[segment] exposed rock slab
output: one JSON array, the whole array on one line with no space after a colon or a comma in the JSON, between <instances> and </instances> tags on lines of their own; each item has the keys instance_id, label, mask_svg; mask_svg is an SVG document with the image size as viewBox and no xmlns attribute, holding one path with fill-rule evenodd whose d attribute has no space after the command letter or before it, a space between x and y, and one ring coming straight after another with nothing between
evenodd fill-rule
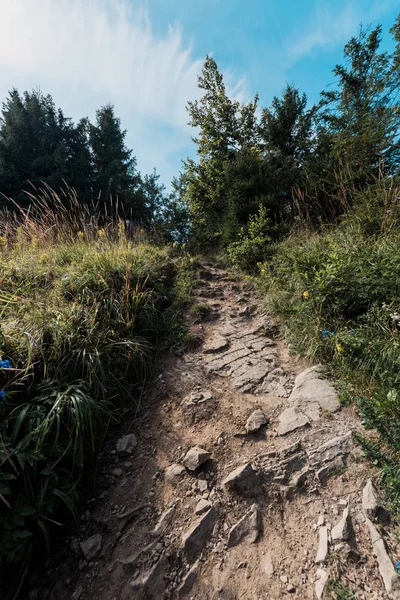
<instances>
[{"instance_id":1,"label":"exposed rock slab","mask_svg":"<svg viewBox=\"0 0 400 600\"><path fill-rule=\"evenodd\" d=\"M130 456L137 445L138 444L138 440L135 434L131 433L120 438L117 442L116 446L117 456L122 457Z\"/></svg>"},{"instance_id":2,"label":"exposed rock slab","mask_svg":"<svg viewBox=\"0 0 400 600\"><path fill-rule=\"evenodd\" d=\"M350 536L352 531L352 527L351 520L348 506L343 512L342 518L332 530L331 535L332 541L343 541L348 540Z\"/></svg>"},{"instance_id":3,"label":"exposed rock slab","mask_svg":"<svg viewBox=\"0 0 400 600\"><path fill-rule=\"evenodd\" d=\"M80 546L84 557L88 561L90 561L98 555L101 549L102 545L102 538L101 534L96 534L81 542Z\"/></svg>"},{"instance_id":4,"label":"exposed rock slab","mask_svg":"<svg viewBox=\"0 0 400 600\"><path fill-rule=\"evenodd\" d=\"M185 532L182 538L182 546L185 557L189 562L193 561L204 547L211 536L215 524L218 518L218 509L213 505L208 511L197 520L187 532Z\"/></svg>"},{"instance_id":5,"label":"exposed rock slab","mask_svg":"<svg viewBox=\"0 0 400 600\"><path fill-rule=\"evenodd\" d=\"M247 433L254 433L258 431L262 426L268 423L268 420L264 413L259 409L256 409L250 416L247 421L245 427Z\"/></svg>"},{"instance_id":6,"label":"exposed rock slab","mask_svg":"<svg viewBox=\"0 0 400 600\"><path fill-rule=\"evenodd\" d=\"M160 559L147 571L140 577L134 580L130 583L131 589L139 591L147 598L157 600L163 597L166 587L166 581L165 577L168 567L168 558L163 554Z\"/></svg>"},{"instance_id":7,"label":"exposed rock slab","mask_svg":"<svg viewBox=\"0 0 400 600\"><path fill-rule=\"evenodd\" d=\"M310 421L308 417L302 412L296 408L291 407L284 410L279 416L278 435L282 436L292 432L300 428L310 425Z\"/></svg>"},{"instance_id":8,"label":"exposed rock slab","mask_svg":"<svg viewBox=\"0 0 400 600\"><path fill-rule=\"evenodd\" d=\"M229 532L227 543L228 547L233 547L235 546L243 541L247 541L250 543L256 542L258 538L260 530L260 511L257 504L253 504L249 511L233 526Z\"/></svg>"},{"instance_id":9,"label":"exposed rock slab","mask_svg":"<svg viewBox=\"0 0 400 600\"><path fill-rule=\"evenodd\" d=\"M178 598L186 598L192 589L195 583L199 573L201 564L198 560L190 569L184 577L181 582L177 589Z\"/></svg>"},{"instance_id":10,"label":"exposed rock slab","mask_svg":"<svg viewBox=\"0 0 400 600\"><path fill-rule=\"evenodd\" d=\"M183 463L188 470L193 471L209 460L211 456L209 452L199 447L195 446L190 449L185 456L183 460Z\"/></svg>"},{"instance_id":11,"label":"exposed rock slab","mask_svg":"<svg viewBox=\"0 0 400 600\"><path fill-rule=\"evenodd\" d=\"M175 509L175 505L173 505L163 512L160 517L153 531L153 535L157 535L158 536L165 532L166 530L172 522L174 517Z\"/></svg>"},{"instance_id":12,"label":"exposed rock slab","mask_svg":"<svg viewBox=\"0 0 400 600\"><path fill-rule=\"evenodd\" d=\"M326 485L329 478L333 475L340 472L345 468L345 464L344 460L342 456L337 456L336 458L328 463L323 467L317 471L316 476L322 486Z\"/></svg>"},{"instance_id":13,"label":"exposed rock slab","mask_svg":"<svg viewBox=\"0 0 400 600\"><path fill-rule=\"evenodd\" d=\"M338 456L348 454L353 443L352 440L352 432L350 431L341 436L337 436L329 440L317 448L312 450L308 454L310 465L315 466L321 465L336 458Z\"/></svg>"},{"instance_id":14,"label":"exposed rock slab","mask_svg":"<svg viewBox=\"0 0 400 600\"><path fill-rule=\"evenodd\" d=\"M329 577L328 572L323 569L317 569L316 575L315 590L316 596L318 600L322 598L324 591L325 587Z\"/></svg>"}]
</instances>

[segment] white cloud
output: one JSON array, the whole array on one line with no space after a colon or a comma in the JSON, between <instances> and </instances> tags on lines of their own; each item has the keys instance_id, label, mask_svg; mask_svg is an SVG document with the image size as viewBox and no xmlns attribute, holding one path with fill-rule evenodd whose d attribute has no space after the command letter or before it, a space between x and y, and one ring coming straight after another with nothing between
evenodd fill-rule
<instances>
[{"instance_id":1,"label":"white cloud","mask_svg":"<svg viewBox=\"0 0 400 600\"><path fill-rule=\"evenodd\" d=\"M352 5L348 5L339 13L319 5L311 15L309 29L299 35L295 41L291 43L287 53L289 60L295 62L317 49L332 49L345 42L355 33L360 22L359 15Z\"/></svg>"},{"instance_id":2,"label":"white cloud","mask_svg":"<svg viewBox=\"0 0 400 600\"><path fill-rule=\"evenodd\" d=\"M167 171L162 179L168 180L174 169L163 154L168 151L165 135L161 147L156 138L157 126L173 130L171 151L176 151L188 143L190 135L187 128L186 102L198 96L197 77L202 65L202 60L194 59L190 47L184 45L179 27L170 25L162 37L155 36L150 25L149 16L140 3L129 0L0 0L0 98L4 98L12 86L23 90L38 86L46 93L51 93L66 115L76 118L87 115L93 118L95 109L109 101L115 105L117 114L129 131L128 141L132 144L138 156L140 169L149 170L160 159Z\"/></svg>"}]
</instances>

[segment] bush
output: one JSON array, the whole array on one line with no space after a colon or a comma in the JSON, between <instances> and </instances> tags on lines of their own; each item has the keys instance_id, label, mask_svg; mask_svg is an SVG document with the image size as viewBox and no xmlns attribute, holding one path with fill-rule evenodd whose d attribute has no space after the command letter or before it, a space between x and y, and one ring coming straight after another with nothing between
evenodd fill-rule
<instances>
[{"instance_id":1,"label":"bush","mask_svg":"<svg viewBox=\"0 0 400 600\"><path fill-rule=\"evenodd\" d=\"M77 206L64 220L54 196L55 208L39 202L40 209L5 218L1 224L0 291L1 326L0 340L0 559L11 563L27 560L35 549L50 545L50 530L76 511L79 495L79 482L83 472L100 447L111 421L118 418L118 408L134 404L148 371L153 349L172 328L183 329L177 314L183 302L187 302L194 267L190 257L184 253L172 258L168 248L160 248L145 242L142 234L137 238L127 238L123 221L103 221L100 225L85 217L85 211Z\"/></svg>"},{"instance_id":2,"label":"bush","mask_svg":"<svg viewBox=\"0 0 400 600\"><path fill-rule=\"evenodd\" d=\"M266 257L270 255L271 231L271 223L267 216L267 211L264 206L260 206L257 214L250 216L248 224L246 228L242 227L239 234L239 239L229 245L227 251L232 264L242 270L248 272L253 272L257 269L257 264L265 261Z\"/></svg>"}]
</instances>

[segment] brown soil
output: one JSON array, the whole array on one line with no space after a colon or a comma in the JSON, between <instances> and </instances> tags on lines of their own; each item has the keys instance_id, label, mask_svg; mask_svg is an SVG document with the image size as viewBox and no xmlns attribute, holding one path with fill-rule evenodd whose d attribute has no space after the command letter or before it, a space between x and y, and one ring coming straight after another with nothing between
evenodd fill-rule
<instances>
[{"instance_id":1,"label":"brown soil","mask_svg":"<svg viewBox=\"0 0 400 600\"><path fill-rule=\"evenodd\" d=\"M309 460L310 454L335 437L362 430L362 425L351 406L332 412L322 411L318 419L285 435L278 435L278 417L289 404L295 377L307 367L289 355L286 345L278 339L250 288L221 271L206 267L197 302L208 305L200 322L192 319L191 328L205 340L196 350L178 356L171 351L160 360L159 373L141 401L141 409L133 420L130 414L121 435L135 433L140 441L130 457L120 458L115 453L115 440L109 442L101 458L96 487L83 515L79 539L73 539L67 560L58 570L55 584L49 595L53 599L121 600L127 598L190 598L198 600L271 600L287 597L315 599L316 564L319 530L317 522L336 525L348 500L359 558L356 562L344 557L332 544L329 557L322 567L334 578L339 578L361 599L397 597L387 594L379 573L369 534L362 512L361 492L372 471L354 443L343 454L343 466L321 484ZM202 497L218 508L219 514L211 535L206 538L198 554L198 572L190 590L179 592L179 587L190 567L182 552L182 537L196 520L195 507ZM261 527L255 544L246 539L232 548L227 545L228 532L255 502L261 512ZM181 464L186 451L196 445L210 452L212 458L194 472L186 471L172 482L166 481L165 470L173 463ZM252 463L260 483L245 494L226 489L221 482L235 468L248 462ZM95 534L102 534L101 551L90 561L85 561L78 543ZM244 427L254 408L260 408L270 422L254 434L247 434ZM153 531L162 513L172 506L174 510L164 532L157 537ZM396 557L392 527L386 527L385 538L393 561ZM158 561L159 566L147 585L139 586L140 578ZM152 543L152 547L131 566L121 563ZM299 441L284 464L282 451ZM304 480L293 483L292 477L304 471ZM288 463L292 455L299 461L298 467ZM268 379L270 372L278 368L276 379ZM326 589L323 597L334 597Z\"/></svg>"}]
</instances>

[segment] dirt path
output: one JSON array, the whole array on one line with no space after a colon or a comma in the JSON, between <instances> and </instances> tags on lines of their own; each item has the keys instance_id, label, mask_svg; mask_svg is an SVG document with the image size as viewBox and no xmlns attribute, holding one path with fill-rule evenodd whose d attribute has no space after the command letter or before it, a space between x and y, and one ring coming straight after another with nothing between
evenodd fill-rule
<instances>
[{"instance_id":1,"label":"dirt path","mask_svg":"<svg viewBox=\"0 0 400 600\"><path fill-rule=\"evenodd\" d=\"M260 305L246 285L233 280L225 273L208 267L202 272L203 282L198 291L198 302L209 305L202 322L192 326L205 342L195 351L163 358L158 378L143 401L143 411L133 423L127 422L123 434L132 436L110 444L104 453L97 487L82 519L82 535L73 541L70 558L59 572L51 597L57 600L74 599L121 600L127 598L192 598L198 600L272 600L288 596L303 599L319 597L328 574L335 578L344 573L343 580L359 599L397 598L397 580L392 562L396 559L393 529L367 520L365 514L384 521L386 515L374 500L372 487L366 490L362 504L363 489L371 473L351 435L363 429L352 408L340 408L336 393L317 368L306 369L289 356L284 343L275 338ZM322 597L332 597L325 587Z\"/></svg>"}]
</instances>

